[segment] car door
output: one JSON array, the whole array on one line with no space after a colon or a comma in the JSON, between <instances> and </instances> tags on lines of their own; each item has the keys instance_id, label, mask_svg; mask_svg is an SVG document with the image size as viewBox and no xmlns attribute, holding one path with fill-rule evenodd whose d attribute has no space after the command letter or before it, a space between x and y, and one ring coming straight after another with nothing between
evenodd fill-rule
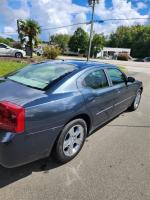
<instances>
[{"instance_id":1,"label":"car door","mask_svg":"<svg viewBox=\"0 0 150 200\"><path fill-rule=\"evenodd\" d=\"M114 93L113 92L114 98L114 102L113 115L115 116L120 113L127 109L131 104L132 103L135 96L135 91L132 86L132 85L127 83L127 78L125 74L118 69L116 68L108 68L107 71L108 77L110 78L111 84L112 85L111 88L113 89Z\"/></svg>"},{"instance_id":2,"label":"car door","mask_svg":"<svg viewBox=\"0 0 150 200\"><path fill-rule=\"evenodd\" d=\"M78 82L78 87L80 91L83 95L87 109L89 110L93 117L93 123L94 127L96 127L109 120L112 116L113 106L114 102L113 95L113 90L110 86L110 84L108 80L104 70L102 69L97 68L89 71L82 76L81 76L79 81Z\"/></svg>"},{"instance_id":3,"label":"car door","mask_svg":"<svg viewBox=\"0 0 150 200\"><path fill-rule=\"evenodd\" d=\"M5 56L13 56L14 52L14 49L8 46L6 46L5 49Z\"/></svg>"}]
</instances>

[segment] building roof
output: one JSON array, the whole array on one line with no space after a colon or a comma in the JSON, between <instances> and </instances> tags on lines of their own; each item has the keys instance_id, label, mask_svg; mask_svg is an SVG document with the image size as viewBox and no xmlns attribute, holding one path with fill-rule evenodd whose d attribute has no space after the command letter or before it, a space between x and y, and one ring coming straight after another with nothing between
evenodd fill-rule
<instances>
[{"instance_id":1,"label":"building roof","mask_svg":"<svg viewBox=\"0 0 150 200\"><path fill-rule=\"evenodd\" d=\"M116 48L108 47L104 47L102 51L109 51L120 52L124 52L122 51L126 52L129 52L130 54L131 50L132 49L126 48Z\"/></svg>"}]
</instances>

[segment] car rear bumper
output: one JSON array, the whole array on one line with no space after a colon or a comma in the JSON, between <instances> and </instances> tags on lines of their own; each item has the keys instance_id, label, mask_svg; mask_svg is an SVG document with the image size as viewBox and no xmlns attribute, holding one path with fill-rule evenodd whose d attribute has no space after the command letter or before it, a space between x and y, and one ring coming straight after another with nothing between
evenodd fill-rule
<instances>
[{"instance_id":1,"label":"car rear bumper","mask_svg":"<svg viewBox=\"0 0 150 200\"><path fill-rule=\"evenodd\" d=\"M7 132L0 132L0 165L9 168L17 167L43 158L48 157L52 149L59 132L58 133L58 129L50 129L52 130L48 130L36 133L32 133L28 134L29 133L15 134Z\"/></svg>"}]
</instances>

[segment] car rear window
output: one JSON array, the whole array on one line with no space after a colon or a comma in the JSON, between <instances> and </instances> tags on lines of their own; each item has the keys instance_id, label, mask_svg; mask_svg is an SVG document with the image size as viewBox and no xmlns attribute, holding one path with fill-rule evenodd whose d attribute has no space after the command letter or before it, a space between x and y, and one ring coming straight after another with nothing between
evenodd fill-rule
<instances>
[{"instance_id":1,"label":"car rear window","mask_svg":"<svg viewBox=\"0 0 150 200\"><path fill-rule=\"evenodd\" d=\"M61 64L43 63L41 64L37 64L29 65L26 67L20 70L14 74L10 76L6 77L9 79L16 82L29 86L35 88L44 90L48 85L53 83L67 75L75 70L76 68L75 66L68 64Z\"/></svg>"}]
</instances>

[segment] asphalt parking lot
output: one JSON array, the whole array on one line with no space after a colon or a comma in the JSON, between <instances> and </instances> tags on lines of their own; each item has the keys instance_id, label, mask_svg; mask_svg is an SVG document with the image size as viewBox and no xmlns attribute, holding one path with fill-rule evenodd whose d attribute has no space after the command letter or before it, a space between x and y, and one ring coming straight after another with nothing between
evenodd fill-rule
<instances>
[{"instance_id":1,"label":"asphalt parking lot","mask_svg":"<svg viewBox=\"0 0 150 200\"><path fill-rule=\"evenodd\" d=\"M138 110L134 112L125 112L87 138L86 142L81 152L74 160L67 164L60 166L51 159L47 161L43 160L32 163L25 166L13 169L7 169L0 166L0 200L150 200L150 70L149 68L137 70L128 65L129 74L133 75L138 79L143 81L144 85L144 90L140 106Z\"/></svg>"}]
</instances>

